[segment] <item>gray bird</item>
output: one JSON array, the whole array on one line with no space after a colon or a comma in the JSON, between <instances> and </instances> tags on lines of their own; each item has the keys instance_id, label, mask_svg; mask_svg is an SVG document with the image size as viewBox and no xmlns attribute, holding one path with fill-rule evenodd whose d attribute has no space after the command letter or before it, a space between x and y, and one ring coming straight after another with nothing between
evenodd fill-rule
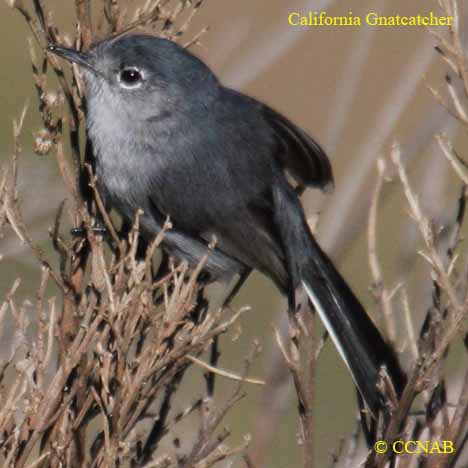
<instances>
[{"instance_id":1,"label":"gray bird","mask_svg":"<svg viewBox=\"0 0 468 468\"><path fill-rule=\"evenodd\" d=\"M122 35L98 43L85 53L51 44L47 50L81 66L86 81L87 128L95 156L98 188L107 205L116 209L127 223L133 220L138 209L144 212L140 220L142 235L150 240L159 233L168 215L174 227L165 234L163 246L170 255L196 265L205 254L209 254L205 269L212 280L248 274L253 268L267 275L288 298L291 310L295 310L297 294L304 290L318 313L349 370L358 389L373 415L384 407L382 396L377 388L381 367L385 366L398 395L402 391L405 377L395 356L345 281L319 246L310 231L301 205L291 179L298 185L325 189L334 183L328 158L320 146L301 129L266 105L250 97L223 86L203 62L174 42L146 35ZM208 245L215 235L217 241L215 251L210 251Z\"/></svg>"}]
</instances>

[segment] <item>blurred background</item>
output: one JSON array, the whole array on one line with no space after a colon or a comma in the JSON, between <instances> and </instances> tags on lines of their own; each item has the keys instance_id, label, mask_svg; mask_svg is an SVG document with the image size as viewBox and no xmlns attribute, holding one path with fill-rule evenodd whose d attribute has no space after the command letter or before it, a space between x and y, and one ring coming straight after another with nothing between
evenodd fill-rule
<instances>
[{"instance_id":1,"label":"blurred background","mask_svg":"<svg viewBox=\"0 0 468 468\"><path fill-rule=\"evenodd\" d=\"M466 135L459 133L456 121L443 110L427 89L426 82L437 88L443 89L448 69L434 49L436 39L423 27L293 27L288 24L288 13L325 10L329 15L348 15L349 10L363 18L370 10L386 15L441 14L436 0L373 0L285 1L279 0L206 0L186 35L187 39L207 25L209 30L192 50L209 64L224 83L264 101L304 128L322 144L332 161L336 187L333 194L324 195L317 191L307 191L303 198L309 217L314 218L320 213L317 234L320 243L330 255L378 324L382 323L380 310L369 290L372 280L369 271L366 232L371 197L376 181L376 161L380 156L387 160L389 178L393 174L389 157L391 144L396 140L401 144L403 157L427 214L443 227L453 222L460 185L433 139L434 132L446 132L462 158L468 149ZM238 307L248 304L253 310L244 316L241 337L224 336L221 367L238 371L253 339L258 338L264 349L251 373L265 379L273 372L279 379L274 394L250 387L248 395L228 420L237 440L247 433L254 435L252 449L264 466L283 468L300 465L301 453L297 443L298 430L296 401L291 380L281 363L274 337L274 327L284 328L285 303L269 281L255 273L233 304ZM18 116L25 102L30 101L23 139L23 155L20 164L20 194L27 223L34 239L47 248L48 231L59 203L65 196L53 155L38 158L32 151L32 132L40 129L27 44L28 30L22 18L1 1L0 16L2 66L0 70L0 158L8 158L12 147L12 119ZM418 235L408 216L400 185L390 181L385 184L378 220L378 252L386 285L391 290L403 280L408 285L410 308L416 331L429 302L431 285L418 250ZM327 343L319 360L316 399L316 448L317 466L327 466L341 438L347 436L354 427L356 414L355 395L350 378L331 343ZM21 294L32 299L39 282L39 267L23 252L25 248L12 236L1 239L0 293L4 293L18 275L22 277ZM61 28L74 25L74 4L69 0L45 0ZM451 367L455 376L463 364L454 358ZM195 376L185 391L188 396L199 377ZM395 294L395 310L401 309L401 298ZM266 410L273 416L267 421L263 418ZM401 348L406 352L407 344L402 339Z\"/></svg>"}]
</instances>

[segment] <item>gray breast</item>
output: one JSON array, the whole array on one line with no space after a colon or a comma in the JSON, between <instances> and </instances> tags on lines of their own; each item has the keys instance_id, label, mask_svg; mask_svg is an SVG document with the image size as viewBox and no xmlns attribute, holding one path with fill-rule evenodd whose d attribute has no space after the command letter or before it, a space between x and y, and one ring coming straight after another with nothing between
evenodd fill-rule
<instances>
[{"instance_id":1,"label":"gray breast","mask_svg":"<svg viewBox=\"0 0 468 468\"><path fill-rule=\"evenodd\" d=\"M102 105L99 98L95 97L89 101L88 108L89 112L87 124L89 136L92 142L96 161L96 174L99 187L103 188L107 200L117 209L125 212L121 214L133 217L133 213L142 203L141 195L142 177L144 177L139 159L141 143L136 132L127 116L122 115L123 111L115 106Z\"/></svg>"}]
</instances>

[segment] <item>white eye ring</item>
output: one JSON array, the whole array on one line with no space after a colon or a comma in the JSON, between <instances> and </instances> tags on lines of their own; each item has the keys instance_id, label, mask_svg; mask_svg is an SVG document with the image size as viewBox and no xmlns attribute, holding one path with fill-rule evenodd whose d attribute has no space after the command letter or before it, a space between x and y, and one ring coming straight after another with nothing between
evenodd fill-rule
<instances>
[{"instance_id":1,"label":"white eye ring","mask_svg":"<svg viewBox=\"0 0 468 468\"><path fill-rule=\"evenodd\" d=\"M134 89L138 88L142 85L144 80L144 76L142 72L138 68L134 67L126 67L118 73L117 77L118 83L119 81L120 86L126 89Z\"/></svg>"}]
</instances>

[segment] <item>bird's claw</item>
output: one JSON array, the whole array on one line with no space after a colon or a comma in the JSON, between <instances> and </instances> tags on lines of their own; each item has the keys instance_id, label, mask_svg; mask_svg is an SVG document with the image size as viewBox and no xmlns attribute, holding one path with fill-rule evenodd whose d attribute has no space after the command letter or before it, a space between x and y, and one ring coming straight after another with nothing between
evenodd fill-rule
<instances>
[{"instance_id":1,"label":"bird's claw","mask_svg":"<svg viewBox=\"0 0 468 468\"><path fill-rule=\"evenodd\" d=\"M107 230L104 226L100 224L96 224L96 225L92 227L92 233L99 236L103 236L107 235L108 231ZM86 233L85 227L81 226L79 227L75 227L70 230L70 234L74 237L85 237Z\"/></svg>"}]
</instances>

